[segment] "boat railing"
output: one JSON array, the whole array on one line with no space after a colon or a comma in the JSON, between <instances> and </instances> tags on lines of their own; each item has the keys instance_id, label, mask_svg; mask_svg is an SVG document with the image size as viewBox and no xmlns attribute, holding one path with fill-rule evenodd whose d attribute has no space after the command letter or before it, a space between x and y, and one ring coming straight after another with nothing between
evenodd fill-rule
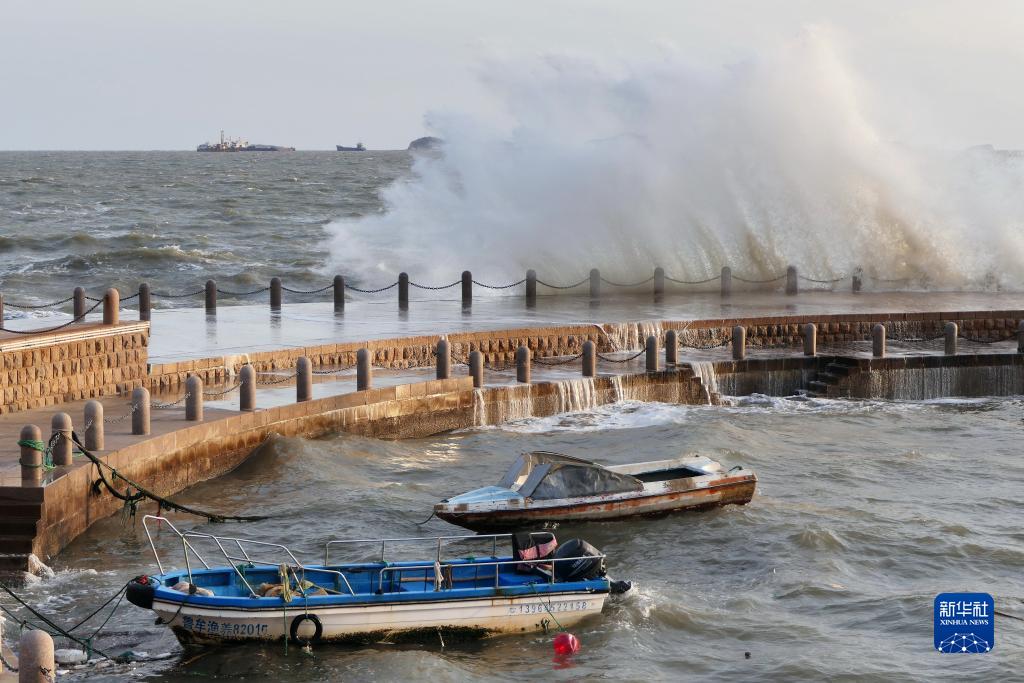
<instances>
[{"instance_id":1,"label":"boat railing","mask_svg":"<svg viewBox=\"0 0 1024 683\"><path fill-rule=\"evenodd\" d=\"M150 521L166 524L171 531L180 538L189 582L193 584L191 554L208 570L212 567L196 549L194 541L205 541L215 546L230 567L249 591L252 597L259 597L236 563L273 566L282 564L281 560L290 559L295 571L301 572L303 581L308 567L298 559L288 547L280 544L233 537L228 537L189 531L183 532L177 529L170 520L160 516L144 515L143 525L161 575L166 572L156 547L149 525ZM339 586L343 583L351 595L355 594L347 578L341 571L318 567L315 571L337 576ZM274 559L255 557L247 549L247 545L276 550ZM226 548L224 544L233 545L238 548L239 555L235 555Z\"/></svg>"},{"instance_id":2,"label":"boat railing","mask_svg":"<svg viewBox=\"0 0 1024 683\"><path fill-rule=\"evenodd\" d=\"M441 563L410 566L397 566L385 567L381 569L378 585L378 593L383 593L384 579L386 573L424 572L424 581L427 577L427 572L434 571L435 585L439 586L443 580L442 576L446 569L471 567L475 568L495 566L494 581L495 588L499 588L500 572L500 567L510 565L521 565L525 562L519 558L510 560L497 560L481 562L475 560L470 564ZM551 584L558 583L555 568L556 563L584 560L606 559L607 555L601 554L563 558L542 558L535 560L531 560L528 564L552 565L547 577L547 583Z\"/></svg>"},{"instance_id":3,"label":"boat railing","mask_svg":"<svg viewBox=\"0 0 1024 683\"><path fill-rule=\"evenodd\" d=\"M476 534L430 537L416 537L373 539L339 540L328 541L324 548L324 565L328 565L330 561L330 551L332 546L357 546L380 545L380 562L387 563L387 544L394 544L430 543L436 546L436 561L440 563L443 546L446 542L469 542L490 541L492 557L497 555L497 549L498 539L511 539L512 533L504 533L502 534ZM530 532L531 537L535 535L545 535L550 532Z\"/></svg>"}]
</instances>

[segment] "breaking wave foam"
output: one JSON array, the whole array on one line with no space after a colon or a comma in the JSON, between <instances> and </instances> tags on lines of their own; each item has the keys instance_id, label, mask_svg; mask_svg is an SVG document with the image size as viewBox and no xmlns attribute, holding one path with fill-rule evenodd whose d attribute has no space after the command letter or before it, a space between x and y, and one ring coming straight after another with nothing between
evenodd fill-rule
<instances>
[{"instance_id":1,"label":"breaking wave foam","mask_svg":"<svg viewBox=\"0 0 1024 683\"><path fill-rule=\"evenodd\" d=\"M581 57L549 56L525 63L491 62L482 78L506 111L504 122L453 113L431 115L429 125L446 141L443 154L419 156L412 177L398 180L384 191L386 212L331 224L333 266L368 277L408 270L413 279L449 282L465 267L487 282L519 280L528 267L557 282L575 281L597 266L607 278L622 281L645 279L658 264L676 278L696 279L716 275L723 264L750 278L774 277L792 263L809 277L833 279L862 266L868 278L916 278L944 288L1020 287L1024 284L1023 157L983 148L956 153L922 150L889 141L891 136L866 113L874 102L841 59L826 31L812 28L779 49L715 71L693 68L676 56L655 62L607 64Z\"/></svg>"}]
</instances>

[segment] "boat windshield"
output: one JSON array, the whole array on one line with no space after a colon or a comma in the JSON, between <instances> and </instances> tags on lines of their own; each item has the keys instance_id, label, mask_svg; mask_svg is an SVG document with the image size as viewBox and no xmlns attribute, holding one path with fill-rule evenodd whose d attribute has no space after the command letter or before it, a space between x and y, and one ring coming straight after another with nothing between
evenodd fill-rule
<instances>
[{"instance_id":1,"label":"boat windshield","mask_svg":"<svg viewBox=\"0 0 1024 683\"><path fill-rule=\"evenodd\" d=\"M498 485L518 492L523 496L538 499L555 499L639 491L644 489L643 482L632 476L613 472L593 462L560 454L547 452L532 452L521 455Z\"/></svg>"}]
</instances>

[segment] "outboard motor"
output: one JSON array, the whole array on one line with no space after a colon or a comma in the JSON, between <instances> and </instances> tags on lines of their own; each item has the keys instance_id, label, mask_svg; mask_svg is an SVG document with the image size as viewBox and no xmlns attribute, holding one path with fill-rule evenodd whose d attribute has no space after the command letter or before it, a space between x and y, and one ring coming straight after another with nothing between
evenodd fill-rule
<instances>
[{"instance_id":1,"label":"outboard motor","mask_svg":"<svg viewBox=\"0 0 1024 683\"><path fill-rule=\"evenodd\" d=\"M577 560L554 562L554 574L557 581L578 581L594 579L606 575L605 561L600 552L590 544L581 539L572 539L559 546L552 557L555 561L561 558L581 558Z\"/></svg>"}]
</instances>

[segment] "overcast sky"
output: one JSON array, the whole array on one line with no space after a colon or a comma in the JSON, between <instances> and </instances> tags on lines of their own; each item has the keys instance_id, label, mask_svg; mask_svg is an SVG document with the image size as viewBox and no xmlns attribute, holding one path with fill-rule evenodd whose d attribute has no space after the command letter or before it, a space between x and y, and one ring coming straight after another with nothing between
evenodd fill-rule
<instances>
[{"instance_id":1,"label":"overcast sky","mask_svg":"<svg viewBox=\"0 0 1024 683\"><path fill-rule=\"evenodd\" d=\"M430 0L165 0L0 0L0 149L186 149L216 137L220 129L256 142L320 149L363 141L369 148L404 148L411 139L427 133L423 117L429 111L454 111L486 116L496 106L479 82L478 64L496 52L507 58L565 51L626 60L655 54L667 44L696 65L724 65L744 60L789 38L807 24L826 25L839 36L846 63L872 88L887 130L906 143L957 147L990 142L998 147L1024 148L1024 3L1015 0L975 2L928 0L851 1L807 0L738 1L642 0Z\"/></svg>"}]
</instances>

